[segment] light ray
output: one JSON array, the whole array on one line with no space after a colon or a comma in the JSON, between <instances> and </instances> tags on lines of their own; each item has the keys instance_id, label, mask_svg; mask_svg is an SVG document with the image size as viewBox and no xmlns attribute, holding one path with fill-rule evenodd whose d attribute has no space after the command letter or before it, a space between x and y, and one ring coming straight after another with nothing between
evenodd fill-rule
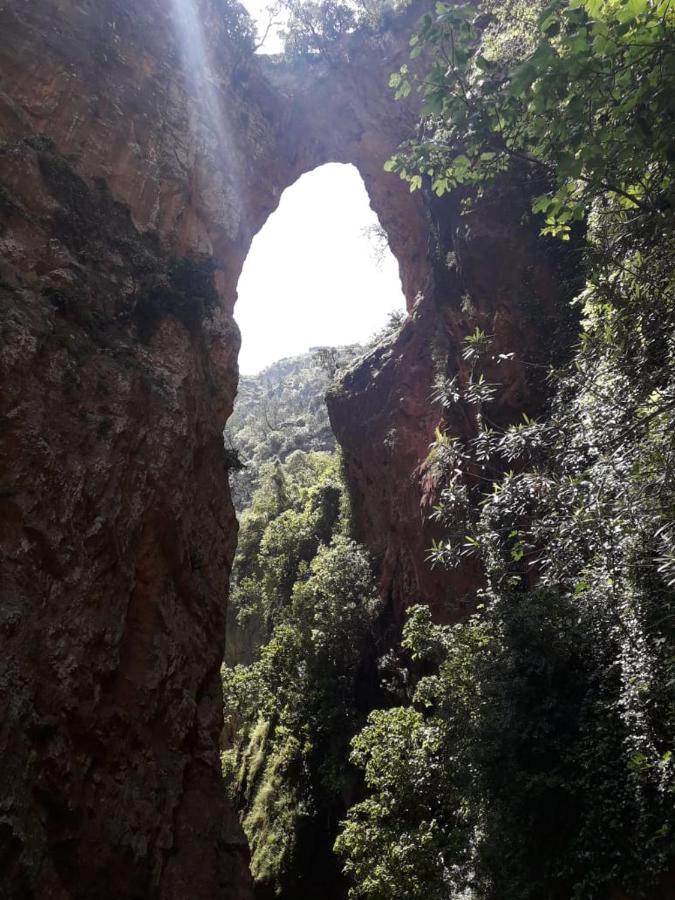
<instances>
[{"instance_id":1,"label":"light ray","mask_svg":"<svg viewBox=\"0 0 675 900\"><path fill-rule=\"evenodd\" d=\"M172 16L188 97L188 116L197 154L203 154L209 169L208 173L211 190L200 198L208 207L211 221L223 226L231 238L236 238L238 233L248 231L248 221L243 194L243 166L239 149L234 139L235 132L227 114L227 100L222 87L222 73L214 63L213 46L208 42L198 0L171 0Z\"/></svg>"}]
</instances>

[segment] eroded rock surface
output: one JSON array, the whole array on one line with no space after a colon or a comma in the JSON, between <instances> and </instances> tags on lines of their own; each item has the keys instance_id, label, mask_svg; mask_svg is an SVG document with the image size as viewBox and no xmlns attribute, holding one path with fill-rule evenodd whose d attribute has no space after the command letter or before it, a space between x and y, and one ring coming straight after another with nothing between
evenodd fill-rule
<instances>
[{"instance_id":1,"label":"eroded rock surface","mask_svg":"<svg viewBox=\"0 0 675 900\"><path fill-rule=\"evenodd\" d=\"M222 633L227 574L236 533L224 479L224 458L218 421L223 372L205 350L228 333L208 264L168 255L153 235L141 236L103 184L88 186L44 140L29 139L5 145L0 160L4 205L2 305L2 606L3 786L0 825L3 841L3 876L18 896L149 896L161 886L163 896L187 897L185 875L192 870L196 887L205 871L212 875L198 896L209 896L214 885L239 883L246 871L242 843L219 792L217 741L221 718L218 634Z\"/></svg>"},{"instance_id":2,"label":"eroded rock surface","mask_svg":"<svg viewBox=\"0 0 675 900\"><path fill-rule=\"evenodd\" d=\"M475 436L475 420L470 407L460 402L447 411L433 399L438 379L465 378L470 365L462 359L463 340L479 326L491 339L490 353L482 366L486 380L497 387L488 415L496 428L522 420L523 413L536 417L547 399L546 373L551 364L560 363L568 353L574 333L569 301L576 290L574 252L540 238L538 224L531 219L528 197L504 184L469 216L459 216L459 199L428 200L427 211L430 228L428 275L408 320L395 340L385 343L346 376L340 388L327 398L331 422L344 454L348 479L353 492L357 535L381 557L380 590L388 602L383 625L396 639L406 606L420 602L430 605L439 621L455 621L472 609L481 574L469 559L455 571L431 568L426 557L434 539L442 535L428 518L439 498L440 480L427 458L438 428L468 440Z\"/></svg>"},{"instance_id":3,"label":"eroded rock surface","mask_svg":"<svg viewBox=\"0 0 675 900\"><path fill-rule=\"evenodd\" d=\"M422 516L434 493L423 464L441 413L429 400L434 376L458 368L460 342L469 325L461 306L468 291L483 327L496 335L497 347L537 346L531 309L555 311L567 289L558 276L559 260L534 251L535 225L524 225L512 198L460 225L455 203L432 204L382 170L382 164L415 123L413 106L394 102L386 80L407 56L407 37L415 9L384 38L353 37L329 61L285 63L249 57L226 33L217 0L82 0L13 0L0 5L0 379L0 606L3 788L0 797L0 881L5 896L47 898L248 898L250 890L242 832L223 798L219 778L218 735L222 720L219 669L224 643L225 597L237 530L228 492L221 432L234 400L239 333L232 318L237 280L250 242L289 184L306 171L329 160L356 164L397 257L412 317L395 343L363 362L331 404L331 417L345 451L361 537L382 555L382 592L395 627L404 604L422 598L446 619L460 614L478 573L439 574L424 562L430 534ZM505 376L505 419L541 402L523 364L515 361Z\"/></svg>"}]
</instances>

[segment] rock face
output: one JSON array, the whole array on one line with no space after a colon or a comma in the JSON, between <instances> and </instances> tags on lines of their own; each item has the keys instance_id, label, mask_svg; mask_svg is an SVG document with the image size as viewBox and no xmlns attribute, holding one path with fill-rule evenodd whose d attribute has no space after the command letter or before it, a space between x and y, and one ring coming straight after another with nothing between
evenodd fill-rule
<instances>
[{"instance_id":1,"label":"rock face","mask_svg":"<svg viewBox=\"0 0 675 900\"><path fill-rule=\"evenodd\" d=\"M398 261L412 317L394 344L368 358L331 402L331 418L345 452L361 536L382 555L382 586L394 628L406 603L422 598L444 618L457 617L478 575L468 570L452 578L430 571L423 560L432 534L421 517L434 492L423 463L442 412L429 401L433 378L457 370L461 337L477 322L494 334L498 348L539 347L544 311L554 319L567 288L558 276L560 260L534 249L536 226L519 224L525 205L508 195L460 225L455 201L431 203L382 171L382 163L414 125L414 109L393 101L386 80L407 56L406 40L415 9L383 38L352 37L329 61L286 64L251 57L231 34L215 0L12 0L0 4L0 384L0 605L3 786L0 795L0 896L47 898L247 898L251 896L243 838L219 782L218 736L222 718L219 673L224 643L227 580L236 538L221 436L236 390L239 335L232 317L238 277L251 239L277 204L282 191L304 172L328 161L351 162L359 169ZM535 409L541 397L526 373L533 354L500 373L504 396L497 414L506 418ZM471 327L465 311L467 294L473 307ZM470 426L460 421L449 423L462 434Z\"/></svg>"},{"instance_id":2,"label":"rock face","mask_svg":"<svg viewBox=\"0 0 675 900\"><path fill-rule=\"evenodd\" d=\"M481 575L469 561L452 572L432 569L426 560L432 541L440 535L428 517L440 493L437 477L427 460L437 427L466 440L475 436L475 421L469 406L456 404L450 413L432 401L436 380L466 377L469 366L461 357L463 339L479 327L493 339L484 369L486 380L498 386L495 400L490 407L490 419L498 427L522 420L523 412L535 417L547 399L543 374L551 364L566 358L574 332L568 303L578 286L569 276L574 270L573 258L552 241L548 247L539 235L539 226L530 219L528 198L504 185L469 216L460 217L458 198L428 202L427 211L430 224L429 273L406 324L395 340L382 346L345 378L341 388L328 397L331 422L343 450L348 478L354 496L358 536L381 557L380 590L387 601L384 626L392 626L395 641L406 606L419 601L430 605L439 621L455 621L471 609Z\"/></svg>"},{"instance_id":3,"label":"rock face","mask_svg":"<svg viewBox=\"0 0 675 900\"><path fill-rule=\"evenodd\" d=\"M204 350L224 324L208 267L166 254L153 237L142 237L103 185L89 187L42 138L7 144L0 157L4 203L2 309L2 598L3 794L0 816L5 876L17 896L76 897L152 895L153 883L167 896L186 896L186 873L213 870L222 886L240 883L240 837L224 811L218 780L219 650L212 636L223 631L222 601L235 534L223 481L223 454L214 388L218 371Z\"/></svg>"}]
</instances>

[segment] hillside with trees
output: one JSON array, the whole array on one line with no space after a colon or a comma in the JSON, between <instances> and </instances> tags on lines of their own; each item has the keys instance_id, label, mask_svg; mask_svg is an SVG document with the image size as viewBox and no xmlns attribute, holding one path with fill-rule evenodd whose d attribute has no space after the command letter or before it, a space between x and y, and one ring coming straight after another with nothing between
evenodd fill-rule
<instances>
[{"instance_id":1,"label":"hillside with trees","mask_svg":"<svg viewBox=\"0 0 675 900\"><path fill-rule=\"evenodd\" d=\"M405 319L404 313L392 311L383 327L370 336L365 343L337 347L329 346L316 347L304 354L279 360L255 375L240 375L235 406L224 433L225 446L230 468L230 486L235 507L240 514L249 507L260 478L269 463L284 462L297 450L309 453L316 451L331 452L336 449L336 442L329 422L325 399L327 392L351 366L377 346L395 336Z\"/></svg>"},{"instance_id":2,"label":"hillside with trees","mask_svg":"<svg viewBox=\"0 0 675 900\"><path fill-rule=\"evenodd\" d=\"M310 454L314 451L331 452L336 448L335 438L330 427L325 401L326 392L340 370L364 352L364 347L356 346L316 348L305 354L280 360L256 375L240 377L235 407L225 431L225 445L234 461L230 482L235 507L240 514L250 505L257 485L267 464L278 461L282 463L297 450Z\"/></svg>"}]
</instances>

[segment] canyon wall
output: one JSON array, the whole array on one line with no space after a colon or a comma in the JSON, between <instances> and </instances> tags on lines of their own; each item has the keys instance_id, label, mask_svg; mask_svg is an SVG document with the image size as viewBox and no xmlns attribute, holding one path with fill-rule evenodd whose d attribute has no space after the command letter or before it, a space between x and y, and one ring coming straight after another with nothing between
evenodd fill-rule
<instances>
[{"instance_id":1,"label":"canyon wall","mask_svg":"<svg viewBox=\"0 0 675 900\"><path fill-rule=\"evenodd\" d=\"M344 451L359 533L381 556L381 586L395 628L405 603L424 599L446 620L462 613L478 573L439 574L423 562L432 533L422 518L437 488L423 464L442 412L429 400L434 377L457 370L461 337L477 322L495 335L495 349L538 348L499 372L503 398L495 414L505 419L536 408L542 399L527 366L549 358L557 309L568 293L557 256L534 247L537 225L526 220L527 201L508 192L460 223L455 200L432 202L384 172L381 164L415 125L414 101L395 103L386 81L407 57L407 35L418 12L414 8L382 37L352 36L331 59L284 62L252 57L228 25L218 0L12 0L0 4L0 604L3 786L0 795L0 896L48 898L250 898L244 841L219 781L218 737L222 718L219 671L223 648L227 581L236 539L221 433L236 394L238 334L232 315L238 277L251 240L278 203L282 190L303 173L329 160L356 164L396 255L411 315L397 340L362 362L331 401L331 418ZM463 434L468 424L448 423Z\"/></svg>"},{"instance_id":2,"label":"canyon wall","mask_svg":"<svg viewBox=\"0 0 675 900\"><path fill-rule=\"evenodd\" d=\"M475 418L467 404L456 404L448 410L432 400L439 380L466 379L471 365L462 359L462 341L478 327L491 337L490 353L481 367L487 381L497 387L488 415L494 427L502 427L542 412L547 396L546 370L567 358L575 331L569 301L579 287L575 263L576 250L543 240L530 212L530 202L523 190L503 183L469 215L460 215L460 197L425 198L429 236L427 277L403 329L394 341L384 344L347 375L339 389L327 397L331 423L343 450L348 480L353 493L357 534L380 558L380 591L387 600L382 625L386 644L396 640L406 607L419 601L431 606L438 621L454 622L472 609L481 582L479 569L469 559L454 571L431 567L427 560L429 547L442 533L429 519L442 487L428 455L438 427L467 441L476 435Z\"/></svg>"}]
</instances>

